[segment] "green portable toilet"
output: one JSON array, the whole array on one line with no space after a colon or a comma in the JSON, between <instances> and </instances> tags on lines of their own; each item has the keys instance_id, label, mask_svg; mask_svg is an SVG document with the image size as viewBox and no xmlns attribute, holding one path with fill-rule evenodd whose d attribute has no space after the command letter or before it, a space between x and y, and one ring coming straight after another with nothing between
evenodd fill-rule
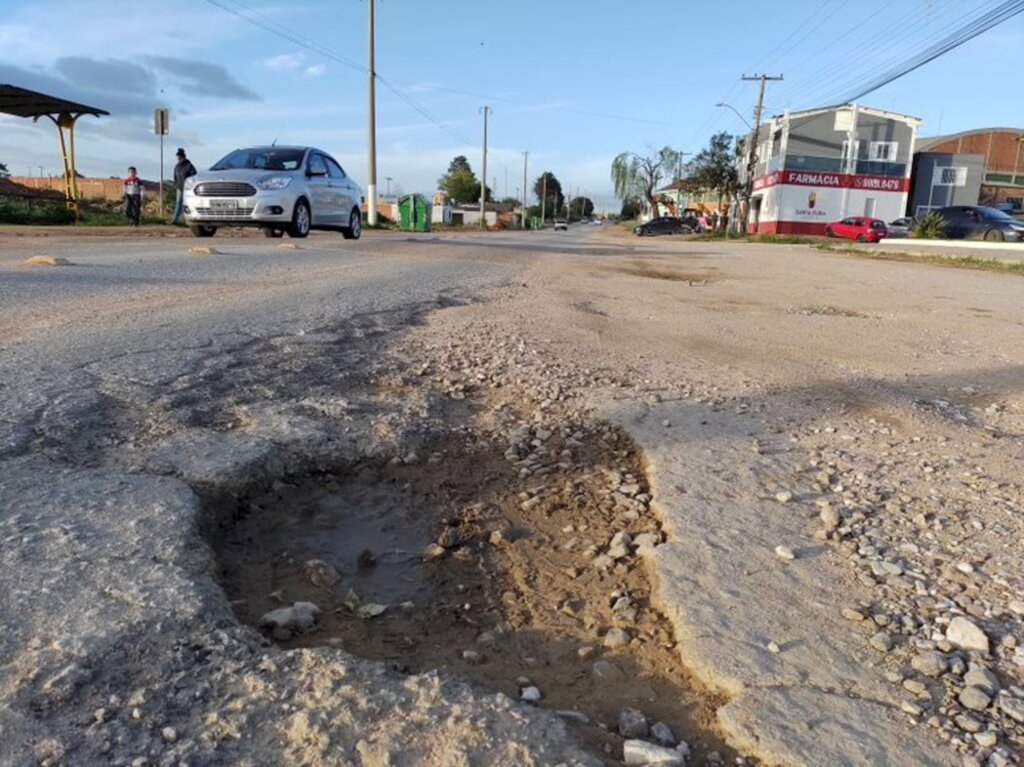
<instances>
[{"instance_id":1,"label":"green portable toilet","mask_svg":"<svg viewBox=\"0 0 1024 767\"><path fill-rule=\"evenodd\" d=\"M424 196L417 194L410 194L399 199L399 225L401 230L423 232L429 232L431 228L431 219L432 207L430 203Z\"/></svg>"}]
</instances>

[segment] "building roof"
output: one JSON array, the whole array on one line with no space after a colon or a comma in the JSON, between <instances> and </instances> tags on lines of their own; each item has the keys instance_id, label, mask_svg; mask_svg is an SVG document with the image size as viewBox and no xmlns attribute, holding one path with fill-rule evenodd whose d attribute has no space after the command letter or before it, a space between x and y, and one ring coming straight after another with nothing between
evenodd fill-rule
<instances>
[{"instance_id":1,"label":"building roof","mask_svg":"<svg viewBox=\"0 0 1024 767\"><path fill-rule=\"evenodd\" d=\"M920 124L922 120L916 117L857 104L857 108L859 112L889 119L893 119ZM773 119L779 119L788 114L789 117L800 116L807 116L834 111L841 109L852 109L854 104L846 103L811 109L797 111L793 111L783 114L773 116Z\"/></svg>"},{"instance_id":2,"label":"building roof","mask_svg":"<svg viewBox=\"0 0 1024 767\"><path fill-rule=\"evenodd\" d=\"M915 146L915 151L927 151L929 147L952 140L954 140L976 135L982 135L992 133L1016 133L1022 139L1024 139L1024 128L1002 127L990 127L967 130L955 133L929 137L918 137Z\"/></svg>"},{"instance_id":3,"label":"building roof","mask_svg":"<svg viewBox=\"0 0 1024 767\"><path fill-rule=\"evenodd\" d=\"M86 114L97 116L110 115L105 110L18 87L10 84L0 84L0 112L20 117L35 118L51 115L57 115L66 113L75 115Z\"/></svg>"}]
</instances>

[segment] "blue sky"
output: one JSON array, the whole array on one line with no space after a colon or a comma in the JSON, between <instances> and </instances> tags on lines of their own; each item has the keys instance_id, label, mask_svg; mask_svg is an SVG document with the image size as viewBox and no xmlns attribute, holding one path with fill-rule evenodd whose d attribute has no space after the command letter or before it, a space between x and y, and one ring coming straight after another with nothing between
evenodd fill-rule
<instances>
[{"instance_id":1,"label":"blue sky","mask_svg":"<svg viewBox=\"0 0 1024 767\"><path fill-rule=\"evenodd\" d=\"M488 176L500 197L522 186L522 151L530 151L529 183L544 169L610 206L609 162L618 152L667 145L690 152L699 151L713 132L746 130L734 113L713 106L726 100L748 117L756 99L756 85L738 80L746 72L784 73L786 81L768 86L769 112L812 107L841 99L852 87L1000 2L951 0L782 0L772 3L726 0L710 5L683 1L629 4L607 0L520 1L516 2L377 0L377 70L401 95L378 83L378 175L381 188L430 192L454 155L465 154L479 174L483 103L492 106ZM35 0L0 0L0 80L93 103L114 113L104 120L84 119L78 142L79 170L88 175L118 175L135 163L145 177L156 178L160 153L152 128L152 108L163 104L172 110L172 135L167 138L167 163L178 145L186 146L197 165L207 166L236 146L272 141L317 145L333 154L366 185L366 0L217 0L245 15L255 8L263 23L283 25L337 54L330 58L241 20L204 0ZM1024 13L914 73L862 99L862 103L923 118L922 136L986 126L1024 126L1019 90ZM16 174L58 169L58 153L52 127L0 116L0 159Z\"/></svg>"}]
</instances>

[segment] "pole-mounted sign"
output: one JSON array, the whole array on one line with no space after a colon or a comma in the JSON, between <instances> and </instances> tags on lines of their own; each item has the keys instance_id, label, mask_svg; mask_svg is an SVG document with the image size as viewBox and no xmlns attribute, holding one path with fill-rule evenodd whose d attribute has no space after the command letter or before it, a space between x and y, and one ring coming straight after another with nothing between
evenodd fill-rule
<instances>
[{"instance_id":1,"label":"pole-mounted sign","mask_svg":"<svg viewBox=\"0 0 1024 767\"><path fill-rule=\"evenodd\" d=\"M164 195L163 191L164 165L163 137L169 133L169 110L165 108L158 108L154 110L154 125L155 133L159 136L160 150L160 168L159 191L159 212L162 220L164 216Z\"/></svg>"}]
</instances>

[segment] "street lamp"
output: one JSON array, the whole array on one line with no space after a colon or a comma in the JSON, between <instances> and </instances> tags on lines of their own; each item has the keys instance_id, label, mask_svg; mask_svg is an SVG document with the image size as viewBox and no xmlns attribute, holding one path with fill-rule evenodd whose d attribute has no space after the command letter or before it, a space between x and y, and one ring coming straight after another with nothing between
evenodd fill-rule
<instances>
[{"instance_id":1,"label":"street lamp","mask_svg":"<svg viewBox=\"0 0 1024 767\"><path fill-rule=\"evenodd\" d=\"M730 104L722 102L716 103L716 107L727 108L733 111L744 123L748 128L748 129L753 130L753 128L748 120L737 110Z\"/></svg>"}]
</instances>

